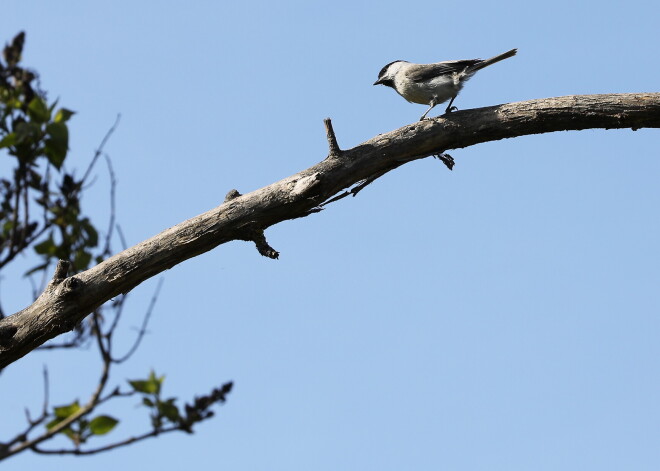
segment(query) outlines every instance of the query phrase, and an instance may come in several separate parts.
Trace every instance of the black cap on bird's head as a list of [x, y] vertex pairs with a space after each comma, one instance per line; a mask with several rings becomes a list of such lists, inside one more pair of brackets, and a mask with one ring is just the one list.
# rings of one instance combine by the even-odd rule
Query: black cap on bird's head
[[402, 60], [397, 60], [392, 62], [391, 62], [384, 66], [379, 73], [377, 81], [372, 85], [376, 85], [380, 84], [394, 88], [394, 83], [393, 76], [388, 73], [390, 66], [396, 63], [403, 62], [407, 62]]

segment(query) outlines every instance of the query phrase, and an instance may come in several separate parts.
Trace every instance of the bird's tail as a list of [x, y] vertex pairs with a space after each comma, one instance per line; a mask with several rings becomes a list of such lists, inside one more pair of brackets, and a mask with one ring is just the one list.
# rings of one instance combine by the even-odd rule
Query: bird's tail
[[469, 73], [473, 73], [481, 69], [503, 60], [509, 58], [517, 54], [517, 49], [513, 49], [506, 52], [498, 55], [486, 60], [480, 62], [474, 65], [469, 68]]

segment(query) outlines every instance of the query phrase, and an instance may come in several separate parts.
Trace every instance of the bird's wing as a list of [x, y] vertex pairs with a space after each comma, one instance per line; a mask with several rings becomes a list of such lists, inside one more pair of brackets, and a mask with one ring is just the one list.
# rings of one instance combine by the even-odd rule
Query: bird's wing
[[462, 72], [467, 67], [471, 67], [483, 61], [480, 59], [473, 59], [471, 60], [462, 60], [448, 61], [430, 64], [421, 64], [410, 67], [407, 73], [410, 80], [414, 82], [421, 82], [429, 80], [439, 76]]

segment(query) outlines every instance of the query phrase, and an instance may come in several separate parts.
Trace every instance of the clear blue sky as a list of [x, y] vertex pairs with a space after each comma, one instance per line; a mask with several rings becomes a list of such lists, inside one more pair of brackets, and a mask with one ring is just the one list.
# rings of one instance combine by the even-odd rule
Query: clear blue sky
[[[101, 471], [122, 469], [339, 470], [657, 470], [660, 462], [660, 223], [660, 163], [657, 130], [597, 130], [524, 137], [450, 152], [458, 162], [453, 173], [433, 158], [415, 162], [390, 173], [355, 197], [333, 204], [320, 214], [278, 225], [266, 231], [270, 244], [282, 253], [278, 262], [262, 258], [248, 242], [233, 242], [168, 271], [149, 333], [134, 361], [116, 371], [114, 382], [144, 376], [152, 367], [167, 374], [166, 393], [185, 398], [231, 379], [236, 389], [214, 420], [201, 424], [196, 435], [171, 435], [89, 459], [22, 455], [2, 464], [5, 470], [57, 468]], [[322, 118], [332, 117], [341, 147], [349, 147], [418, 119], [425, 107], [407, 103], [388, 88], [371, 86], [383, 64], [398, 59], [420, 62], [492, 56], [517, 46], [519, 55], [477, 74], [455, 102], [462, 109], [568, 94], [659, 91], [658, 26], [658, 2], [503, 1], [253, 2], [178, 1], [47, 2], [4, 0], [0, 17], [0, 41], [5, 42], [21, 29], [28, 32], [24, 63], [40, 71], [42, 87], [76, 113], [71, 123], [71, 165], [82, 169], [119, 112], [123, 120], [107, 147], [118, 177], [118, 217], [130, 245], [221, 203], [229, 188], [249, 192], [315, 164], [327, 154]], [[97, 378], [97, 354], [93, 351], [52, 355], [34, 352], [0, 375], [0, 441], [24, 425], [23, 406], [40, 407], [42, 364], [50, 365], [52, 404], [87, 398]], [[3, 308], [13, 313], [29, 303], [29, 285], [17, 269], [0, 280]], [[105, 228], [108, 182], [101, 165], [85, 208]], [[155, 279], [133, 291], [125, 327], [132, 336], [155, 286]], [[148, 427], [146, 415], [132, 403], [109, 413], [131, 416], [108, 439]]]

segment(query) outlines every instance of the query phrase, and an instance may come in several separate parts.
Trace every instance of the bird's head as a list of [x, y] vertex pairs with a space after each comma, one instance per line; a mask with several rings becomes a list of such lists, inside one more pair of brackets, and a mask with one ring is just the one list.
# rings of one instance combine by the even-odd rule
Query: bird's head
[[406, 61], [398, 60], [390, 63], [384, 66], [379, 73], [377, 81], [372, 85], [378, 85], [380, 84], [394, 88], [394, 80], [395, 76], [402, 66], [407, 63]]

